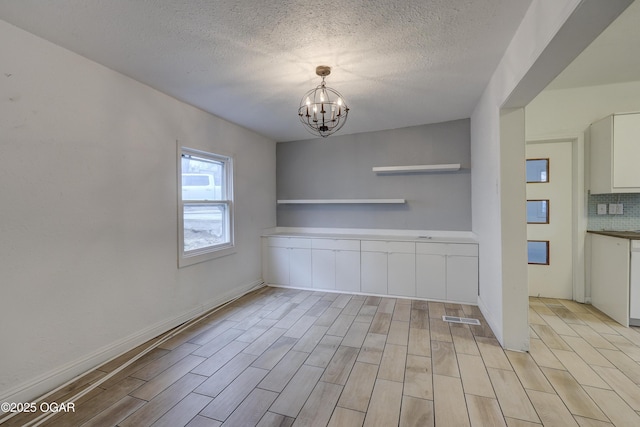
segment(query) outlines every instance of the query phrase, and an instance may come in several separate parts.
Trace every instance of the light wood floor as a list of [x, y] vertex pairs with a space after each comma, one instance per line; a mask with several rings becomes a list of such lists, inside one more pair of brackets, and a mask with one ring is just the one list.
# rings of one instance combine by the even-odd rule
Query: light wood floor
[[[55, 426], [267, 426], [510, 426], [640, 426], [640, 331], [620, 326], [590, 306], [563, 300], [532, 298], [530, 302], [531, 352], [527, 353], [503, 351], [475, 306], [271, 288], [264, 288], [233, 303], [196, 326], [170, 339], [75, 402], [76, 412], [51, 418], [42, 425]], [[134, 354], [138, 349], [100, 368], [45, 400], [59, 402], [106, 376]], [[481, 319], [482, 326], [459, 325], [442, 322], [442, 314]], [[7, 426], [24, 425], [30, 417], [20, 415], [9, 420]]]

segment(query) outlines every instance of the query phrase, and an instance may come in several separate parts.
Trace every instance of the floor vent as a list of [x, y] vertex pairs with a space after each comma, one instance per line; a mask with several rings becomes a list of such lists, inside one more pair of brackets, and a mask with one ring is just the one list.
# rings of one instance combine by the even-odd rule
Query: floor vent
[[475, 325], [480, 325], [480, 321], [478, 319], [468, 318], [464, 318], [453, 316], [446, 316], [446, 315], [442, 317], [444, 322], [458, 323], [462, 324]]

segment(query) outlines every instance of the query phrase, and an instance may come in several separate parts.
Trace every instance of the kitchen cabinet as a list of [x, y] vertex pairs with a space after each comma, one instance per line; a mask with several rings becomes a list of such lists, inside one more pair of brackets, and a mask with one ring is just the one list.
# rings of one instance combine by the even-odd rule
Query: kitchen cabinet
[[387, 282], [387, 274], [388, 270], [387, 259], [387, 255], [385, 252], [365, 251], [361, 251], [361, 291], [365, 293], [378, 294], [384, 295], [388, 293]]
[[416, 272], [417, 296], [423, 298], [441, 300], [446, 300], [446, 278], [447, 264], [446, 262], [447, 244], [441, 243], [416, 243]]
[[477, 304], [478, 272], [478, 246], [474, 244], [416, 243], [416, 256], [417, 266], [416, 271], [417, 297]]
[[454, 301], [471, 303], [476, 304], [478, 292], [478, 258], [477, 245], [459, 245], [448, 245], [447, 260], [447, 300]]
[[363, 292], [404, 296], [415, 296], [415, 242], [373, 241], [363, 240], [361, 244], [361, 288]]
[[267, 240], [267, 282], [283, 286], [304, 287], [311, 287], [311, 239], [305, 238], [281, 237], [269, 237]]
[[640, 240], [635, 239], [630, 242], [631, 246], [630, 269], [630, 321], [629, 319], [630, 325], [636, 326], [640, 326]]
[[322, 289], [334, 289], [343, 291], [356, 292], [360, 291], [360, 240], [336, 239], [312, 239], [312, 284], [313, 288]]
[[263, 237], [263, 276], [268, 283], [273, 285], [405, 297], [416, 297], [444, 301], [477, 304], [478, 272], [478, 245], [474, 243], [461, 243], [426, 242], [422, 239], [376, 239], [355, 237], [343, 238], [326, 235], [319, 237], [312, 235], [308, 237], [276, 235]]
[[624, 326], [629, 326], [629, 289], [630, 267], [630, 240], [621, 238], [595, 234], [591, 234], [591, 304]]
[[637, 165], [637, 160], [640, 156], [640, 113], [626, 113], [610, 115], [592, 124], [590, 130], [590, 190], [592, 194], [617, 193], [640, 193], [640, 169]]

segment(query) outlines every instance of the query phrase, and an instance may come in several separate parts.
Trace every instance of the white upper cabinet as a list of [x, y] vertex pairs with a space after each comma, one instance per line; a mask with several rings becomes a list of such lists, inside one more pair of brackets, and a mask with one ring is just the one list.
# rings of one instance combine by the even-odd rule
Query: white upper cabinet
[[596, 122], [591, 125], [590, 158], [590, 189], [592, 194], [615, 193], [635, 193], [640, 192], [640, 169], [637, 164], [640, 157], [640, 113], [626, 113], [608, 116]]

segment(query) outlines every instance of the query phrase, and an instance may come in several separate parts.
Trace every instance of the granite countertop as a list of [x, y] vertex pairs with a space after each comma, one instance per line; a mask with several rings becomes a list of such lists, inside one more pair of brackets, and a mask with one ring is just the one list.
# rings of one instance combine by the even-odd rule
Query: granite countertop
[[624, 231], [602, 230], [589, 230], [588, 233], [598, 234], [607, 236], [620, 238], [634, 240], [640, 240], [640, 232], [636, 231]]

